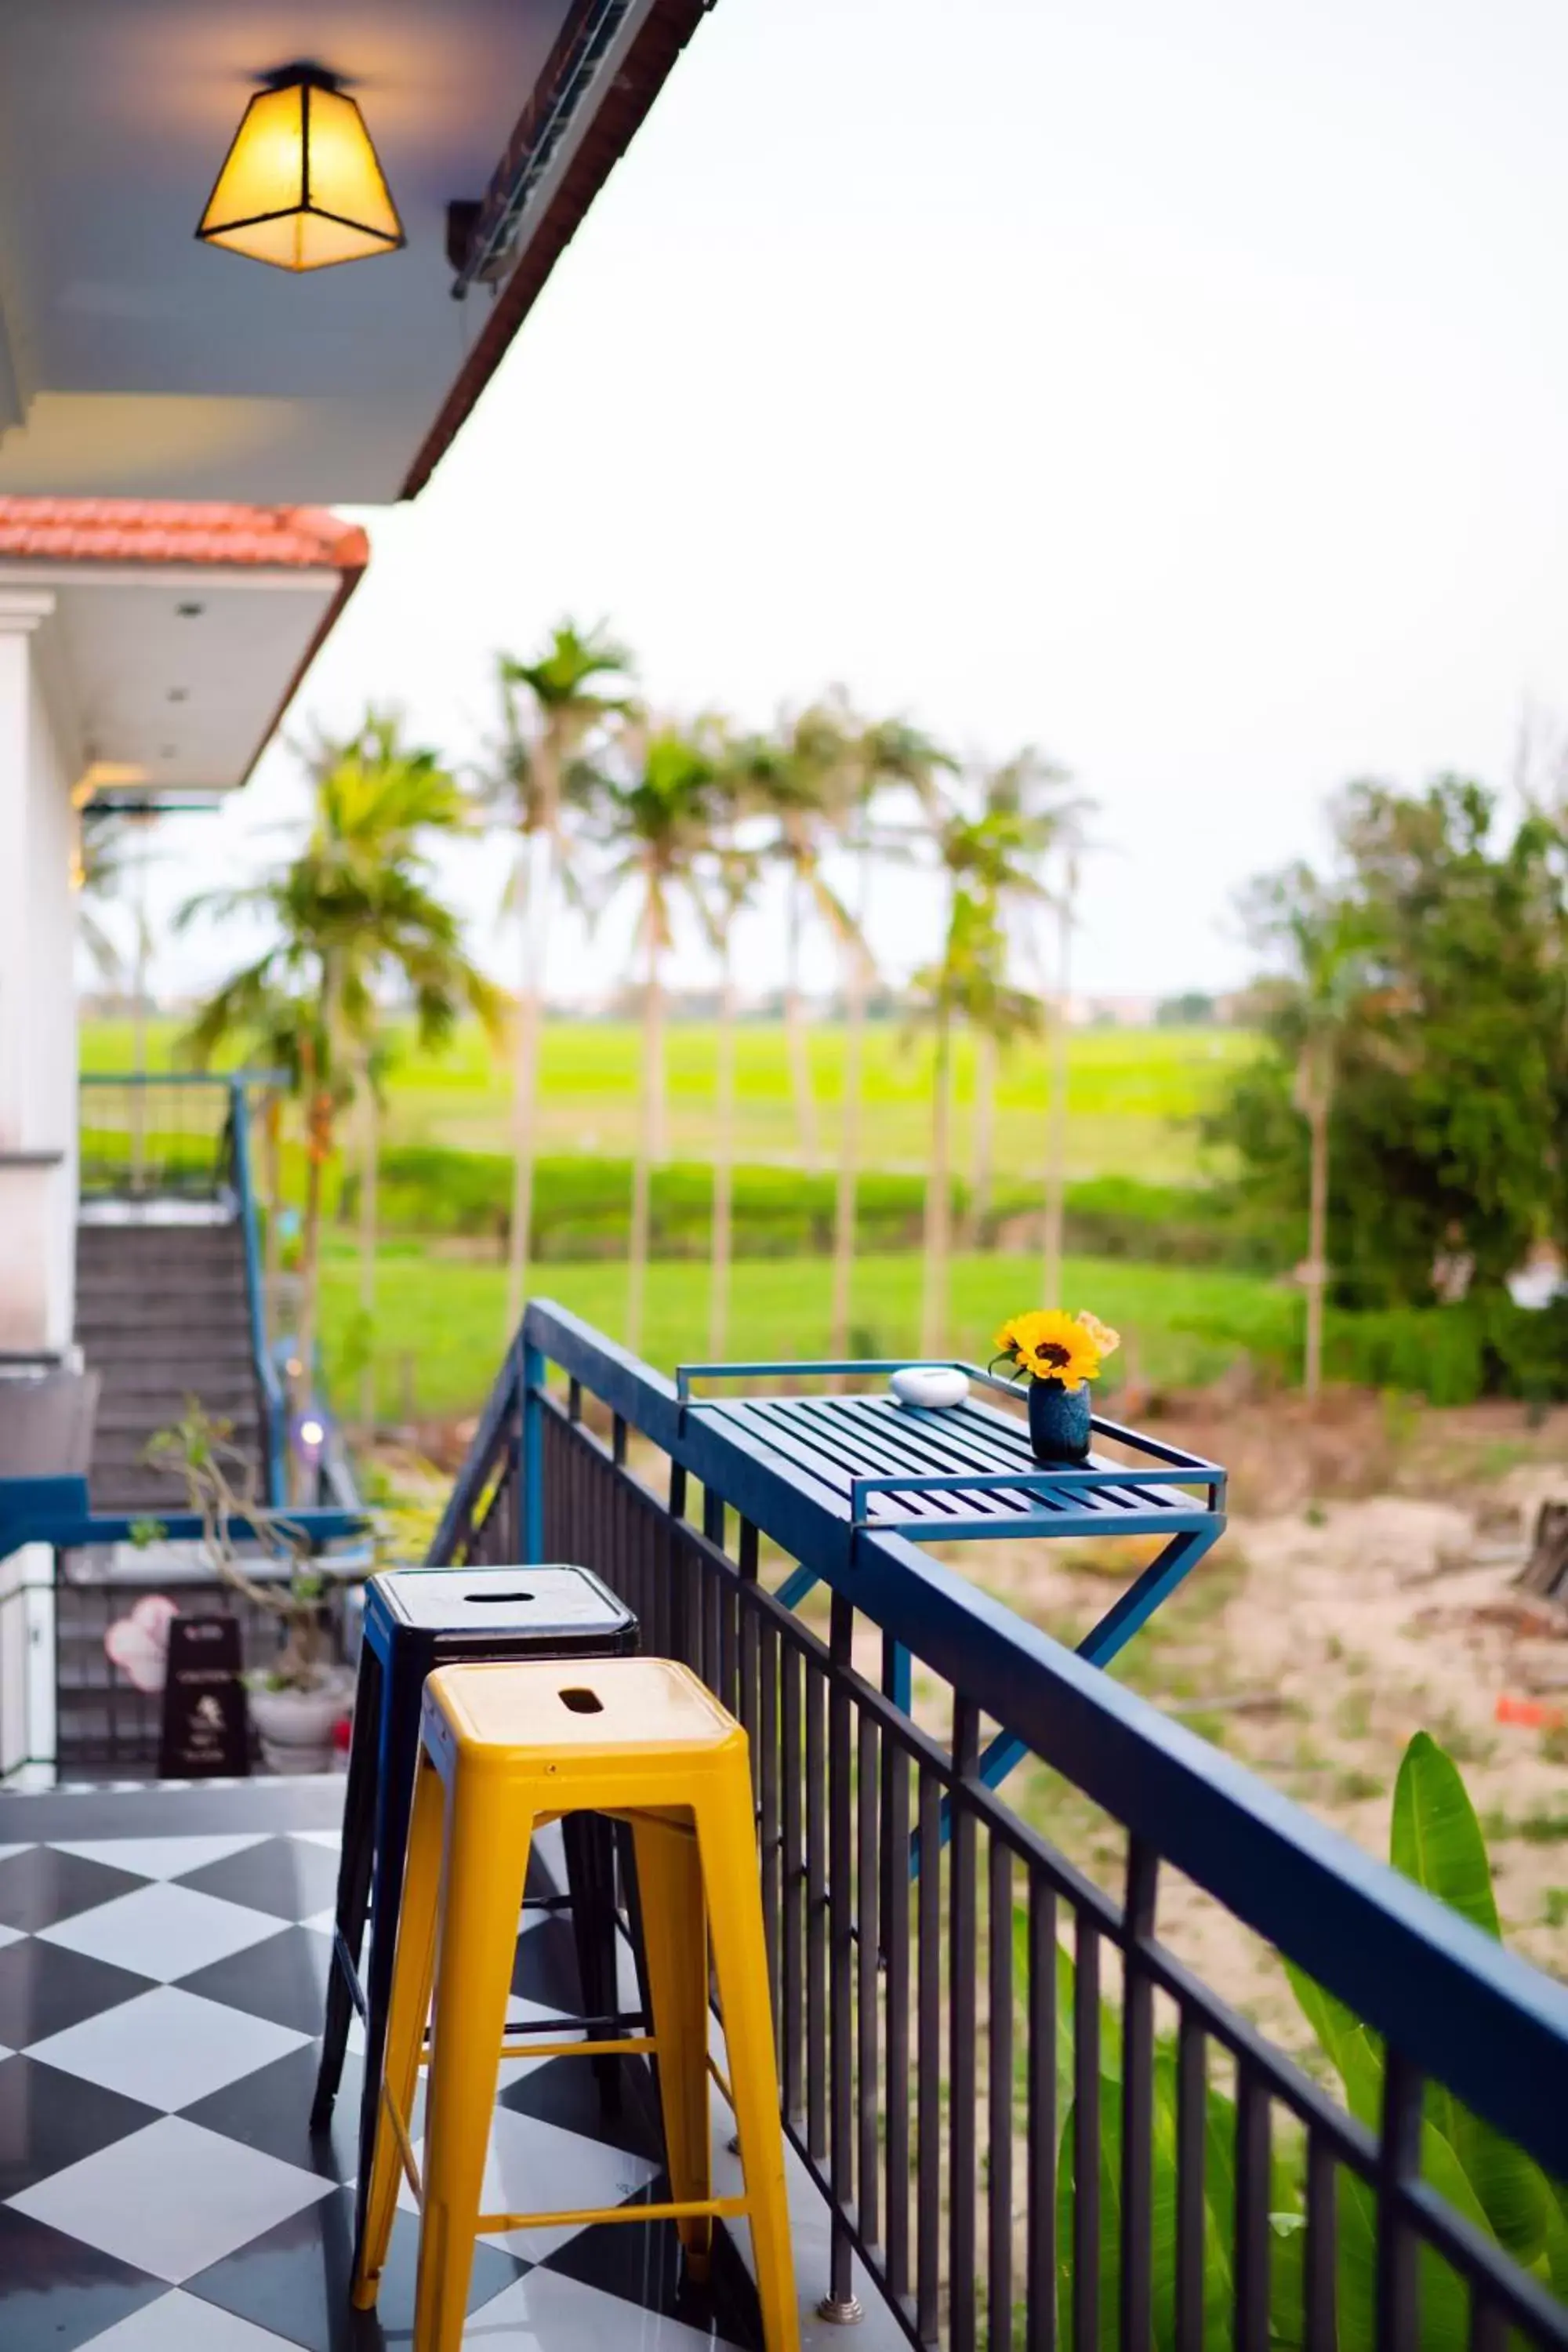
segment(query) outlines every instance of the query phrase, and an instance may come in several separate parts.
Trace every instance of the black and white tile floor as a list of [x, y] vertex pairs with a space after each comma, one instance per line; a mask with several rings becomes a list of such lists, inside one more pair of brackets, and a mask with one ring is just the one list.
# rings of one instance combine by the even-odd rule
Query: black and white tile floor
[[[348, 2303], [359, 2070], [352, 2052], [331, 2135], [312, 2142], [308, 2128], [338, 1853], [331, 1822], [331, 1790], [300, 1804], [277, 1787], [237, 1802], [252, 1827], [220, 1828], [217, 1793], [151, 1812], [153, 1797], [25, 1797], [0, 1802], [0, 2345], [5, 2352], [363, 2352], [411, 2344], [416, 2221], [400, 2212], [377, 2315], [355, 2315]], [[477, 2248], [465, 2352], [758, 2352], [755, 2293], [728, 2239], [716, 2251], [712, 2285], [700, 2295], [684, 2284], [668, 2223], [509, 2233]], [[669, 2195], [639, 2100], [606, 2124], [588, 2063], [563, 2059], [504, 2063], [485, 2196], [490, 2210], [620, 2205]], [[570, 1929], [558, 1915], [531, 1913], [519, 1942], [516, 2017], [570, 2011], [575, 2001]]]

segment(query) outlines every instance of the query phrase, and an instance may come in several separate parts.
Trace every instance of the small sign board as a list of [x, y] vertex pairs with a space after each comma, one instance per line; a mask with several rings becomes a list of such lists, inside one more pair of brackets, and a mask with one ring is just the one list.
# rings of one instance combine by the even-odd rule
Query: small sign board
[[249, 1727], [242, 1672], [239, 1623], [233, 1616], [178, 1616], [170, 1623], [159, 1766], [161, 1779], [189, 1779], [245, 1776], [249, 1772]]

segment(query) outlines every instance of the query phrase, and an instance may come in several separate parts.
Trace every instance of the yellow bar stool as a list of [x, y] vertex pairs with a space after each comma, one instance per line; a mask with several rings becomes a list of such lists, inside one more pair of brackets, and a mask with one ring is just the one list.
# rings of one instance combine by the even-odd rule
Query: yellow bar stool
[[[374, 2306], [402, 2172], [421, 2208], [414, 2352], [459, 2352], [475, 2240], [482, 2233], [566, 2223], [676, 2221], [690, 2274], [705, 2276], [715, 2216], [748, 2219], [767, 2352], [798, 2352], [799, 2336], [746, 1734], [691, 1673], [672, 1662], [630, 1657], [448, 1665], [428, 1676], [389, 2013], [385, 2064], [363, 2236], [356, 2252], [353, 2304]], [[535, 1827], [582, 1809], [629, 1822], [636, 1850], [653, 2032], [626, 2039], [505, 2045], [505, 2021], [531, 1840]], [[672, 2196], [669, 2203], [581, 2211], [483, 2215], [479, 2209], [500, 2057], [611, 2053], [657, 2054]], [[744, 2188], [740, 2197], [713, 2196], [708, 2090], [710, 2072], [734, 2111]], [[424, 2166], [416, 2163], [408, 2126], [428, 2016], [431, 2021]], [[730, 2081], [725, 2084], [709, 2053], [709, 1941], [725, 2027]]]

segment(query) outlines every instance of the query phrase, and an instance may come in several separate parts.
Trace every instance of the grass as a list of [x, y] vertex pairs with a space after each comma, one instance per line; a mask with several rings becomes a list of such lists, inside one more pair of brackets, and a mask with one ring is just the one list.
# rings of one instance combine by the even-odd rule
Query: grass
[[1568, 1811], [1552, 1811], [1539, 1803], [1527, 1815], [1510, 1816], [1501, 1807], [1489, 1810], [1481, 1816], [1481, 1827], [1489, 1844], [1517, 1838], [1531, 1843], [1545, 1844], [1568, 1841]]
[[[388, 1419], [459, 1414], [479, 1409], [499, 1365], [504, 1338], [505, 1274], [498, 1265], [440, 1255], [416, 1243], [386, 1244], [379, 1262], [375, 1357], [378, 1411]], [[1300, 1314], [1300, 1303], [1254, 1276], [1082, 1257], [1067, 1263], [1067, 1297], [1088, 1304], [1123, 1332], [1142, 1377], [1163, 1385], [1215, 1378], [1245, 1348], [1281, 1345]], [[830, 1266], [821, 1258], [741, 1261], [734, 1271], [728, 1352], [755, 1359], [820, 1357], [827, 1349]], [[953, 1261], [951, 1331], [958, 1352], [984, 1359], [996, 1325], [1038, 1286], [1036, 1257], [988, 1253]], [[853, 1311], [858, 1351], [899, 1356], [916, 1348], [921, 1262], [911, 1255], [862, 1257], [857, 1264]], [[708, 1301], [706, 1273], [689, 1264], [658, 1261], [648, 1268], [641, 1353], [661, 1369], [706, 1356]], [[359, 1276], [351, 1244], [331, 1237], [323, 1266], [322, 1336], [329, 1381], [346, 1405], [351, 1399]], [[536, 1286], [616, 1339], [624, 1336], [626, 1275], [623, 1265], [587, 1262], [550, 1266]]]
[[[1258, 1049], [1251, 1034], [1220, 1028], [1076, 1031], [1071, 1041], [1068, 1090], [1068, 1175], [1135, 1172], [1148, 1181], [1191, 1181], [1200, 1174], [1193, 1122], [1226, 1071]], [[547, 1024], [543, 1045], [539, 1144], [544, 1153], [627, 1153], [635, 1139], [642, 1038], [635, 1023], [557, 1021]], [[510, 1136], [510, 1073], [471, 1023], [438, 1058], [404, 1051], [390, 1076], [387, 1141], [506, 1150]], [[929, 1154], [930, 1042], [881, 1023], [868, 1032], [866, 1055], [867, 1160], [889, 1169], [923, 1169]], [[745, 1023], [737, 1034], [737, 1157], [756, 1162], [797, 1163], [801, 1154], [780, 1023]], [[713, 1144], [717, 1031], [710, 1023], [679, 1023], [668, 1032], [667, 1155], [675, 1158], [707, 1158]], [[994, 1161], [999, 1177], [1025, 1178], [1043, 1164], [1047, 1084], [1044, 1045], [1031, 1042], [1005, 1057], [998, 1092]], [[810, 1054], [825, 1161], [832, 1161], [843, 1085], [843, 1030], [826, 1023], [813, 1029]], [[83, 1070], [117, 1072], [132, 1066], [130, 1023], [89, 1018], [81, 1024]], [[974, 1063], [966, 1039], [955, 1050], [956, 1168], [969, 1166]], [[173, 1067], [180, 1024], [159, 1018], [149, 1028], [149, 1066]]]

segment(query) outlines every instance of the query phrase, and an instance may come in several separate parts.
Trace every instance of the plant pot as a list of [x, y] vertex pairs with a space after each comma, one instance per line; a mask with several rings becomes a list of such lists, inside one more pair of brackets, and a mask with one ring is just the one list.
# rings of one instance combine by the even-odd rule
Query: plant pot
[[268, 1769], [279, 1774], [322, 1773], [332, 1768], [334, 1727], [350, 1704], [347, 1684], [337, 1676], [312, 1689], [252, 1689], [249, 1694], [249, 1712], [260, 1740], [263, 1760]]
[[1089, 1454], [1091, 1436], [1091, 1391], [1087, 1380], [1072, 1391], [1055, 1379], [1031, 1379], [1028, 1387], [1028, 1422], [1031, 1444], [1036, 1459], [1042, 1463], [1081, 1463]]

